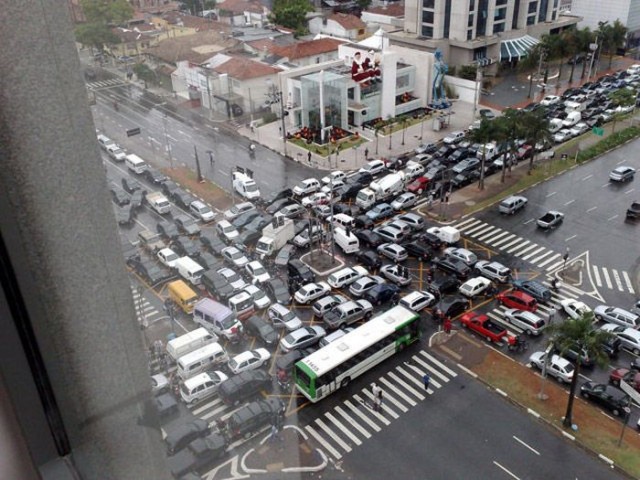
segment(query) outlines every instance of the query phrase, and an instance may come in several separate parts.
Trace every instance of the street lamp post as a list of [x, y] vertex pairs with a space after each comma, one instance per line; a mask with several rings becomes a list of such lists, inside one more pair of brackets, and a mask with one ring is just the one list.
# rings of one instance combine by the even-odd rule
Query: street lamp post
[[196, 165], [198, 182], [203, 183], [204, 181], [199, 160], [197, 149], [196, 145], [194, 145], [194, 152]]
[[163, 128], [166, 148], [169, 159], [170, 164], [170, 168], [173, 169], [173, 160], [170, 142], [169, 141], [169, 137], [167, 131], [167, 117], [166, 113], [163, 117]]
[[403, 119], [403, 123], [402, 138], [401, 145], [404, 146], [405, 144], [405, 134], [407, 127], [407, 118]]
[[390, 123], [389, 128], [389, 150], [393, 149], [392, 148], [392, 135], [393, 133], [392, 126]]

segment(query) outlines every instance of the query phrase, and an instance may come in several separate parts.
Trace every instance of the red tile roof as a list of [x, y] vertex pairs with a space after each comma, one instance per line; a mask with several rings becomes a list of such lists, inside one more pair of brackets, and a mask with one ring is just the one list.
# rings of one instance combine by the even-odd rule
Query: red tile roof
[[237, 57], [232, 57], [231, 59], [224, 63], [213, 68], [214, 71], [220, 74], [227, 74], [231, 77], [240, 80], [245, 80], [279, 73], [281, 69], [277, 68], [245, 58]]
[[281, 46], [273, 45], [270, 50], [268, 46], [268, 51], [269, 51], [282, 57], [286, 57], [290, 60], [298, 59], [330, 52], [337, 51], [339, 45], [346, 43], [346, 41], [332, 38], [322, 38], [322, 39], [300, 42], [285, 46]]
[[345, 30], [363, 29], [367, 26], [361, 19], [354, 15], [341, 13], [334, 13], [329, 16], [327, 20], [332, 20], [340, 24]]
[[216, 7], [220, 10], [224, 10], [229, 11], [235, 13], [241, 13], [248, 12], [261, 14], [266, 11], [269, 12], [266, 8], [262, 6], [260, 2], [256, 1], [248, 0], [225, 0], [216, 3]]
[[385, 6], [372, 7], [366, 10], [366, 12], [394, 17], [404, 17], [404, 3], [392, 3]]

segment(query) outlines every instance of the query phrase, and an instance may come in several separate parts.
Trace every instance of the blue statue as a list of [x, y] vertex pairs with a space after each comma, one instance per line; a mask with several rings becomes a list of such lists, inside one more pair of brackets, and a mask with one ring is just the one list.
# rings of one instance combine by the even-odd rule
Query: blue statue
[[444, 63], [442, 51], [438, 48], [435, 52], [434, 73], [432, 92], [432, 102], [431, 106], [434, 108], [446, 108], [450, 106], [449, 102], [447, 102], [444, 81], [444, 77], [448, 71], [448, 65]]

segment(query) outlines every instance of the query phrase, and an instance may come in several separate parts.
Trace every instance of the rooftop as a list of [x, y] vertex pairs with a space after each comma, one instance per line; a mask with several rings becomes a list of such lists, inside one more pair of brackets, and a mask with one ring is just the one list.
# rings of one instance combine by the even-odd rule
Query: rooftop
[[282, 71], [281, 69], [257, 62], [247, 58], [237, 57], [232, 57], [227, 61], [213, 68], [214, 71], [220, 74], [227, 74], [234, 79], [245, 80], [270, 75], [274, 75]]

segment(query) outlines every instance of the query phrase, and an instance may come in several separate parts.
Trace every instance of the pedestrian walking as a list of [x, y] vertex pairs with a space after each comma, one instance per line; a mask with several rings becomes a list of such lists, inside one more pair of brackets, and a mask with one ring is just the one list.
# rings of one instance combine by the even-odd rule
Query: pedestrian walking
[[374, 382], [372, 385], [373, 407], [373, 411], [378, 411], [380, 406], [381, 397], [382, 389]]
[[365, 148], [364, 153], [365, 159], [368, 160], [369, 158], [369, 152], [368, 148]]
[[429, 390], [430, 378], [429, 374], [425, 374], [423, 377], [423, 381], [425, 389], [425, 391], [427, 391]]
[[274, 422], [271, 427], [271, 431], [269, 439], [269, 443], [274, 443], [278, 438], [278, 432], [279, 432], [277, 424]]
[[308, 151], [307, 160], [308, 158], [308, 163], [311, 163], [312, 154], [311, 151]]
[[444, 322], [443, 326], [446, 334], [450, 334], [451, 332], [452, 323], [450, 318], [448, 317], [447, 317]]
[[383, 391], [380, 387], [377, 398], [377, 411], [379, 411], [382, 409], [383, 397]]

